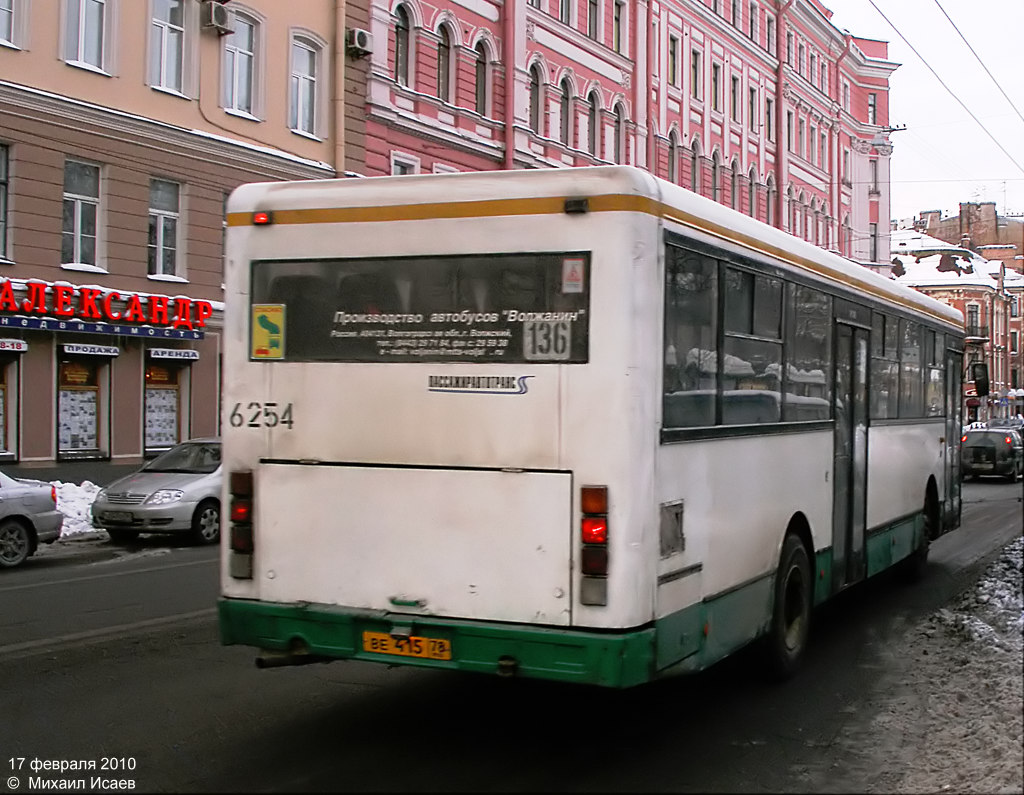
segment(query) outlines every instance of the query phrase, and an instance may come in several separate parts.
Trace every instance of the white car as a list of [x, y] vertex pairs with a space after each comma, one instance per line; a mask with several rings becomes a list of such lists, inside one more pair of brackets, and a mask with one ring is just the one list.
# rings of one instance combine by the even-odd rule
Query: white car
[[0, 568], [10, 568], [20, 565], [37, 550], [39, 543], [52, 543], [59, 538], [64, 516], [57, 508], [56, 488], [50, 483], [29, 479], [12, 478], [0, 471]]
[[135, 472], [113, 482], [98, 493], [91, 507], [92, 525], [105, 530], [116, 544], [134, 540], [141, 533], [187, 534], [200, 544], [216, 544], [220, 539], [221, 443], [219, 438], [212, 437], [187, 440], [161, 454]]

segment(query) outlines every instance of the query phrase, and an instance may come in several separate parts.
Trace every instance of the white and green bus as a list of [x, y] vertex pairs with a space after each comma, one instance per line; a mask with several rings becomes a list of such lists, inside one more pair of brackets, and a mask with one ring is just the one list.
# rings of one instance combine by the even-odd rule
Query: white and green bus
[[241, 187], [229, 198], [223, 369], [225, 495], [231, 514], [222, 550], [221, 641], [256, 647], [260, 666], [347, 659], [627, 687], [672, 674], [700, 670], [756, 640], [772, 669], [785, 676], [800, 663], [814, 606], [892, 565], [919, 573], [932, 540], [960, 524], [959, 451], [964, 330], [959, 312], [849, 261], [632, 167], [615, 166], [254, 184]]

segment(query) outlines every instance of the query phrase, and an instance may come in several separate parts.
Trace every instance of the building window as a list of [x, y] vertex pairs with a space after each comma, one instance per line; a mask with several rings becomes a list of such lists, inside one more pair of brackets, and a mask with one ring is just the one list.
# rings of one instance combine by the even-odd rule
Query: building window
[[813, 86], [814, 81], [817, 76], [817, 55], [811, 52], [810, 57], [808, 75], [809, 80]]
[[224, 84], [225, 108], [250, 115], [254, 113], [256, 46], [257, 22], [235, 11], [232, 33], [224, 37], [224, 71], [223, 80]]
[[1019, 335], [1018, 331], [1010, 331], [1010, 354], [1017, 354], [1019, 350], [1018, 343], [1018, 339]]
[[730, 177], [730, 207], [733, 209], [738, 209], [740, 200], [739, 181], [739, 161], [733, 160], [730, 170], [729, 179]]
[[[1020, 312], [1020, 296], [1014, 294], [1010, 299], [1010, 317], [1015, 318], [1019, 316]], [[3, 155], [0, 151], [0, 170], [3, 167], [2, 162]], [[0, 191], [2, 191], [3, 185], [2, 180], [2, 176], [0, 176]]]
[[400, 86], [409, 86], [410, 38], [410, 24], [408, 12], [400, 5], [396, 10], [395, 34], [396, 38], [394, 79]]
[[177, 259], [180, 210], [180, 186], [172, 182], [161, 180], [151, 180], [148, 239], [148, 275], [180, 276]]
[[817, 127], [812, 125], [809, 130], [808, 149], [809, 149], [808, 158], [812, 164], [819, 165], [816, 158], [817, 150], [815, 145], [817, 137]]
[[668, 160], [668, 180], [673, 183], [678, 183], [678, 161], [679, 157], [678, 142], [674, 133], [670, 137], [669, 141]]
[[10, 253], [8, 247], [8, 202], [9, 184], [8, 147], [0, 144], [0, 260], [7, 260]]
[[805, 121], [801, 118], [798, 122], [797, 154], [802, 158], [806, 158], [805, 137]]
[[797, 62], [796, 67], [798, 74], [804, 75], [805, 53], [805, 45], [799, 42], [798, 47]]
[[868, 123], [873, 125], [877, 124], [877, 93], [868, 93]]
[[748, 199], [748, 215], [753, 218], [757, 218], [757, 193], [758, 181], [756, 169], [751, 169], [749, 176]]
[[317, 105], [319, 100], [318, 87], [320, 48], [310, 40], [303, 38], [293, 38], [291, 52], [290, 107], [289, 118], [292, 131], [312, 136], [316, 134], [318, 119]]
[[786, 149], [792, 153], [794, 145], [794, 119], [792, 111], [787, 111], [786, 116]]
[[535, 64], [530, 71], [530, 126], [533, 131], [538, 134], [543, 134], [542, 125], [542, 78], [540, 66]]
[[598, 96], [596, 92], [592, 92], [588, 99], [589, 106], [588, 111], [588, 149], [591, 155], [597, 156], [599, 152], [598, 147], [600, 139], [599, 134], [599, 119]]
[[484, 45], [481, 41], [477, 46], [475, 50], [476, 55], [475, 70], [475, 109], [478, 114], [483, 115], [487, 115], [487, 100], [488, 96], [487, 85], [487, 53]]
[[570, 22], [571, 0], [559, 0], [559, 20], [565, 24], [569, 24]]
[[786, 64], [793, 67], [793, 51], [794, 39], [792, 33], [787, 33], [786, 42]]
[[878, 178], [878, 160], [873, 159], [869, 161], [869, 193], [879, 193]]
[[712, 97], [712, 108], [717, 111], [721, 111], [721, 65], [717, 64], [712, 64], [712, 81], [711, 85]]
[[869, 232], [870, 246], [869, 257], [870, 261], [874, 262], [878, 261], [878, 246], [879, 240], [877, 223], [869, 223]]
[[[66, 17], [65, 60], [71, 63], [90, 66], [96, 69], [103, 69], [107, 19], [106, 0], [66, 0]], [[10, 14], [13, 21], [13, 6]]]
[[710, 196], [714, 202], [721, 202], [721, 170], [718, 152], [717, 151], [712, 155], [711, 177]]
[[822, 92], [827, 93], [828, 91], [828, 70], [826, 62], [822, 62], [820, 66], [819, 87]]
[[756, 41], [757, 35], [757, 18], [758, 14], [756, 2], [749, 2], [748, 36], [752, 41]]
[[820, 165], [823, 169], [827, 167], [828, 163], [827, 133], [823, 132], [820, 135], [819, 143], [820, 147], [819, 156], [819, 161]]
[[732, 121], [740, 121], [740, 77], [733, 76], [731, 79], [731, 92], [730, 99], [731, 109], [730, 109]]
[[765, 44], [767, 52], [774, 53], [775, 49], [775, 21], [773, 17], [766, 15], [765, 20], [766, 40]]
[[180, 0], [153, 0], [153, 15], [150, 31], [150, 80], [152, 86], [182, 93], [184, 89], [183, 71], [184, 57], [184, 3]]
[[690, 76], [691, 88], [691, 96], [696, 99], [700, 100], [702, 95], [701, 86], [702, 68], [700, 51], [696, 50], [691, 50], [691, 72]]
[[701, 168], [701, 160], [699, 144], [694, 140], [691, 152], [691, 190], [696, 193], [700, 194], [702, 189]]
[[757, 132], [758, 128], [758, 92], [756, 88], [750, 88], [748, 91], [748, 123], [749, 129], [753, 132]]
[[741, 24], [741, 0], [731, 0], [731, 21], [734, 27], [740, 28]]
[[844, 184], [849, 185], [851, 184], [850, 168], [850, 149], [844, 149], [842, 155], [842, 170], [841, 179]]
[[625, 113], [622, 105], [618, 104], [615, 108], [614, 113], [614, 158], [616, 163], [622, 164], [626, 164], [625, 147]]
[[413, 156], [395, 152], [391, 152], [391, 175], [411, 175], [418, 174], [420, 170], [420, 163], [419, 159]]
[[774, 123], [775, 119], [774, 112], [774, 102], [772, 98], [766, 98], [765, 105], [765, 125], [767, 137], [768, 140], [774, 142], [775, 138]]
[[776, 208], [777, 194], [774, 184], [773, 178], [769, 176], [766, 183], [766, 211], [765, 216], [767, 224], [774, 226], [777, 224]]
[[15, 44], [15, 4], [16, 0], [0, 0], [0, 42], [4, 42], [10, 44]]
[[613, 32], [613, 48], [617, 53], [622, 53], [624, 48], [624, 24], [625, 4], [624, 0], [615, 0], [614, 5]]
[[588, 36], [593, 39], [598, 39], [599, 31], [598, 32], [599, 10], [599, 0], [588, 0]]
[[850, 108], [850, 87], [849, 83], [843, 82], [842, 87], [842, 106], [845, 111], [849, 112]]
[[442, 26], [438, 33], [439, 39], [437, 53], [437, 95], [440, 100], [446, 103], [450, 101], [451, 63], [451, 40], [447, 27]]
[[671, 86], [676, 86], [678, 79], [678, 62], [679, 40], [676, 36], [670, 34], [669, 39], [668, 62], [668, 81]]
[[571, 87], [568, 79], [563, 79], [561, 86], [560, 109], [560, 140], [563, 145], [568, 146], [572, 145]]
[[98, 230], [100, 199], [100, 167], [69, 160], [65, 165], [63, 207], [62, 264], [77, 264], [97, 266]]

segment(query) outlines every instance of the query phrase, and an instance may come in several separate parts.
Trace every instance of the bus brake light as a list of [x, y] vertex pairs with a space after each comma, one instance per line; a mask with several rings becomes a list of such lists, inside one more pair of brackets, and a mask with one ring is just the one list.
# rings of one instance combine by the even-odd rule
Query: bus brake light
[[251, 500], [243, 498], [232, 498], [230, 518], [232, 522], [239, 523], [250, 523], [252, 515], [252, 507]]
[[585, 544], [607, 544], [607, 517], [583, 517], [581, 526], [582, 542]]

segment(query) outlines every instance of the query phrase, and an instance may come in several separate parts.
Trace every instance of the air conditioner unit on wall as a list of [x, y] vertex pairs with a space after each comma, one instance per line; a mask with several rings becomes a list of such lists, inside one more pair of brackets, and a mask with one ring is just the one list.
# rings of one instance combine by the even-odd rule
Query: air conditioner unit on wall
[[347, 32], [347, 47], [349, 54], [357, 56], [364, 56], [372, 53], [372, 34], [365, 29], [351, 28]]
[[214, 30], [220, 35], [225, 35], [233, 32], [231, 13], [224, 4], [215, 0], [204, 0], [201, 4], [201, 24], [204, 29]]

